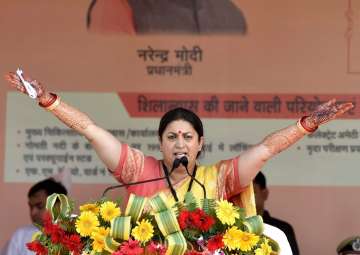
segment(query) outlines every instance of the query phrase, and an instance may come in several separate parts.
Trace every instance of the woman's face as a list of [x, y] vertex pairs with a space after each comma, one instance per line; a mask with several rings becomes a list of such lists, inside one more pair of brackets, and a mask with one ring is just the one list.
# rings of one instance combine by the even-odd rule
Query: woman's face
[[189, 122], [182, 120], [176, 120], [168, 124], [162, 135], [160, 143], [160, 148], [162, 152], [164, 161], [167, 167], [171, 168], [173, 163], [176, 158], [180, 158], [184, 156], [188, 158], [189, 165], [189, 169], [194, 166], [198, 152], [201, 151], [203, 144], [203, 137], [199, 138], [197, 132]]

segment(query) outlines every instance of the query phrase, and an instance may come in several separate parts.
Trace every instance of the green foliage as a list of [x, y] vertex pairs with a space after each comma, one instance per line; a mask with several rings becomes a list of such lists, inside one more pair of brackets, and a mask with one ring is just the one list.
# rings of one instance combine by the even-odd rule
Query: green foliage
[[246, 213], [244, 208], [236, 207], [238, 208], [236, 208], [240, 216], [240, 219], [243, 220], [246, 218]]
[[235, 224], [233, 224], [243, 231], [246, 231], [247, 229], [248, 228], [244, 225], [244, 221], [246, 218], [245, 210], [242, 208], [237, 207], [236, 209], [239, 214], [239, 218], [235, 220]]
[[75, 220], [76, 222], [76, 216], [72, 216], [68, 218], [61, 218], [58, 222], [58, 223], [62, 229], [69, 233], [75, 233], [76, 231]]
[[174, 209], [175, 214], [178, 218], [179, 215], [179, 212], [185, 209], [186, 209], [184, 204], [181, 202], [179, 201], [175, 203], [172, 207], [173, 211]]
[[203, 209], [205, 213], [211, 216], [214, 216], [214, 218], [216, 214], [215, 210], [216, 206], [216, 201], [213, 199], [208, 199], [206, 198], [201, 200], [202, 205], [202, 209]]
[[272, 239], [268, 237], [266, 238], [270, 241], [268, 243], [271, 247], [273, 251], [279, 252], [280, 250], [280, 248], [277, 242]]
[[196, 242], [200, 236], [200, 232], [198, 230], [192, 229], [184, 229], [186, 230], [182, 230], [184, 231], [182, 232], [186, 240], [192, 242]]
[[86, 239], [89, 241], [85, 242], [85, 244], [83, 248], [83, 253], [90, 254], [92, 251], [92, 242], [90, 242], [90, 239]]
[[199, 207], [197, 201], [192, 192], [187, 192], [185, 195], [185, 200], [184, 198], [185, 205], [187, 209], [187, 210], [192, 211]]
[[123, 201], [122, 197], [118, 197], [114, 202], [119, 206], [121, 206], [123, 202]]

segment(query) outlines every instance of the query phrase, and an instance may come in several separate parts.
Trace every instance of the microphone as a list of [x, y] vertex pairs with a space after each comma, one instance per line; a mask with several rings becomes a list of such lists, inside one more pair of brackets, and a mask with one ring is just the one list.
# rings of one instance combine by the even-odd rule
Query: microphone
[[103, 191], [102, 197], [104, 197], [108, 191], [118, 188], [126, 187], [134, 185], [142, 184], [150, 182], [153, 182], [165, 179], [168, 179], [169, 177], [172, 173], [181, 163], [181, 159], [175, 159], [173, 163], [173, 165], [171, 170], [169, 173], [166, 169], [164, 172], [165, 172], [165, 176], [152, 179], [144, 180], [135, 182], [125, 183], [108, 187]]
[[198, 183], [201, 187], [203, 191], [204, 197], [205, 200], [206, 198], [206, 190], [204, 185], [199, 181], [195, 178], [194, 173], [192, 174], [191, 175], [187, 167], [188, 165], [188, 158], [186, 156], [182, 156], [184, 157], [181, 157], [179, 161], [180, 161], [180, 165], [181, 163], [185, 168], [188, 175], [192, 180]]
[[185, 156], [181, 157], [179, 160], [181, 165], [182, 164], [186, 169], [188, 165], [188, 158]]
[[172, 172], [173, 171], [177, 168], [179, 167], [179, 166], [182, 162], [181, 161], [183, 157], [181, 158], [176, 158], [173, 163], [172, 170], [170, 171], [170, 175]]

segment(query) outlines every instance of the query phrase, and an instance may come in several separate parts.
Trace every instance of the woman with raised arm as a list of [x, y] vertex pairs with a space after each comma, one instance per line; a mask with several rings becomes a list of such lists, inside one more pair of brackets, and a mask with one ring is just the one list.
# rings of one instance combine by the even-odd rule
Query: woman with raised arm
[[[268, 135], [258, 144], [237, 156], [231, 159], [221, 161], [209, 166], [197, 165], [196, 160], [202, 149], [204, 142], [204, 135], [202, 122], [196, 114], [183, 108], [177, 108], [169, 111], [161, 119], [158, 131], [160, 146], [163, 158], [159, 160], [149, 156], [145, 156], [141, 151], [131, 148], [127, 144], [122, 144], [111, 134], [94, 123], [87, 115], [63, 102], [58, 95], [49, 92], [38, 81], [27, 78], [36, 91], [39, 105], [47, 110], [61, 120], [64, 124], [80, 133], [91, 143], [100, 158], [116, 179], [123, 183], [129, 183], [158, 178], [158, 181], [136, 185], [128, 186], [128, 191], [139, 195], [151, 197], [160, 191], [164, 191], [170, 202], [183, 201], [185, 193], [191, 190], [195, 197], [201, 198], [206, 194], [206, 198], [226, 199], [238, 194], [249, 185], [256, 174], [269, 159], [287, 148], [306, 135], [313, 132], [321, 125], [338, 117], [353, 107], [352, 103], [337, 104], [334, 99], [317, 107], [315, 111], [308, 116], [301, 117], [297, 123]], [[18, 76], [12, 72], [5, 76], [14, 88], [26, 94], [26, 89]]]

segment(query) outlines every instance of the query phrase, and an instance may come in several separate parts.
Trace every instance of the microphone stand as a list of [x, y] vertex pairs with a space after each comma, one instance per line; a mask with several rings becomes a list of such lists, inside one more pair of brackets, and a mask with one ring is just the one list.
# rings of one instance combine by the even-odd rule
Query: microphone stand
[[203, 191], [204, 198], [205, 200], [207, 196], [206, 195], [206, 189], [204, 185], [199, 181], [198, 181], [192, 173], [191, 175], [187, 167], [188, 165], [188, 160], [186, 156], [182, 156], [184, 157], [180, 158], [180, 163], [184, 165], [185, 168], [188, 175], [192, 180], [198, 183], [201, 187]]
[[134, 185], [142, 184], [144, 183], [153, 182], [161, 180], [166, 179], [171, 175], [174, 170], [175, 169], [180, 165], [181, 159], [175, 159], [173, 163], [173, 165], [171, 171], [163, 177], [160, 177], [152, 179], [145, 180], [136, 182], [125, 183], [108, 187], [105, 189], [102, 195], [102, 197], [105, 197], [106, 193], [111, 190], [119, 188], [126, 187]]

